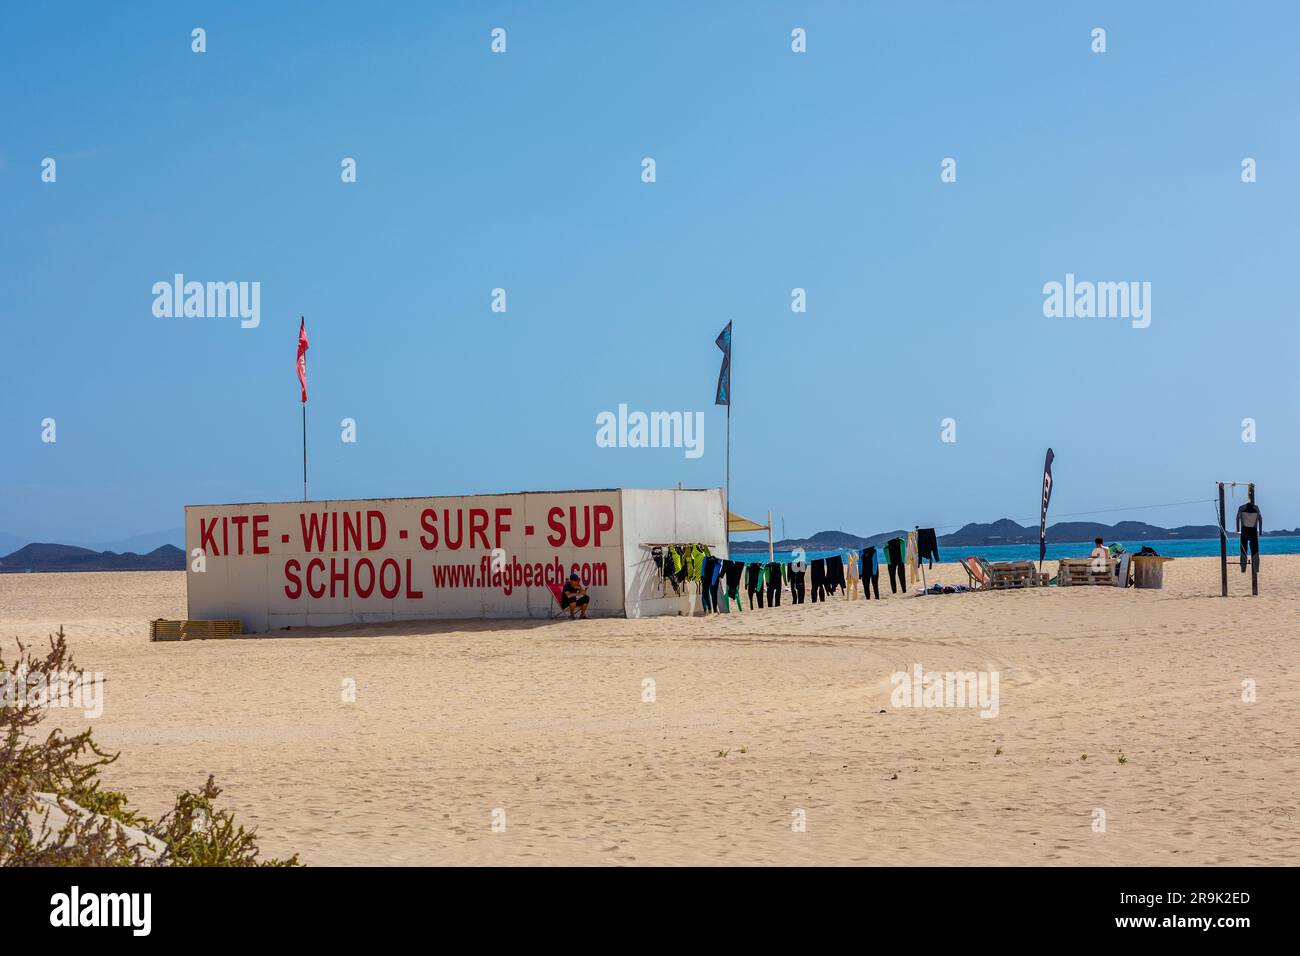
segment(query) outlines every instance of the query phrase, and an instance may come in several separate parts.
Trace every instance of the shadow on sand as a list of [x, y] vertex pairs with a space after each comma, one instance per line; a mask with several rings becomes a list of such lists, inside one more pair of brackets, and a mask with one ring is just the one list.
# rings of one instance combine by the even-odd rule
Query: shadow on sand
[[567, 615], [550, 618], [458, 619], [440, 619], [378, 622], [361, 624], [355, 623], [316, 627], [290, 627], [264, 632], [243, 634], [233, 640], [263, 640], [385, 637], [414, 635], [429, 636], [491, 632], [515, 632], [550, 628], [563, 624], [572, 623]]

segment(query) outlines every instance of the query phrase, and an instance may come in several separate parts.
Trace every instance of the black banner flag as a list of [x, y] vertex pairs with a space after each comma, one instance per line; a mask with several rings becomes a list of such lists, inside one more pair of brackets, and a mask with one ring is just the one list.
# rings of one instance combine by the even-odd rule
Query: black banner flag
[[1052, 474], [1052, 465], [1054, 457], [1053, 450], [1049, 448], [1046, 455], [1042, 484], [1042, 492], [1040, 526], [1040, 553], [1039, 562], [1040, 566], [1045, 556], [1046, 548], [1046, 520], [1051, 496], [1053, 479]]

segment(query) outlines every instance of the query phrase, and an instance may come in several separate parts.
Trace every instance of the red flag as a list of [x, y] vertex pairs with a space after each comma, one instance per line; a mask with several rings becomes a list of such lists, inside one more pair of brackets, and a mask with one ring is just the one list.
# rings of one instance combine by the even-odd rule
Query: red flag
[[309, 346], [305, 328], [305, 317], [301, 321], [298, 341], [296, 366], [297, 370], [297, 375], [301, 385], [301, 401], [305, 404], [307, 400], [305, 357]]

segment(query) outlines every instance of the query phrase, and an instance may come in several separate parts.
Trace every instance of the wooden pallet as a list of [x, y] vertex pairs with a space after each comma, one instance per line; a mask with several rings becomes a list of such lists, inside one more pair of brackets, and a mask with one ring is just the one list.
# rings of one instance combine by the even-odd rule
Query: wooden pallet
[[1094, 570], [1092, 558], [1082, 558], [1078, 559], [1060, 559], [1057, 580], [1058, 586], [1105, 586], [1114, 587], [1116, 583], [1115, 569], [1117, 564], [1113, 559], [1107, 562], [1106, 568], [1100, 571]]
[[157, 619], [150, 622], [150, 641], [178, 641], [200, 639], [221, 639], [242, 636], [242, 622], [238, 620], [175, 620]]
[[1032, 562], [1002, 562], [989, 565], [991, 576], [988, 585], [989, 589], [1004, 589], [1045, 586], [1048, 580], [1047, 575], [1039, 573]]

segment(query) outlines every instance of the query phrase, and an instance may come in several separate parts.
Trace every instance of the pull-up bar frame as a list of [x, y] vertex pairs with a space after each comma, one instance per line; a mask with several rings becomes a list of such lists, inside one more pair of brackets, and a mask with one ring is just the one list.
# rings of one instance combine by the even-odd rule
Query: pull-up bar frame
[[[1221, 596], [1226, 598], [1228, 593], [1227, 546], [1226, 517], [1225, 486], [1247, 485], [1248, 490], [1248, 503], [1255, 504], [1255, 484], [1251, 482], [1226, 482], [1220, 480], [1217, 484], [1221, 553]], [[1257, 561], [1251, 560], [1251, 578], [1252, 596], [1258, 596], [1258, 578]]]

